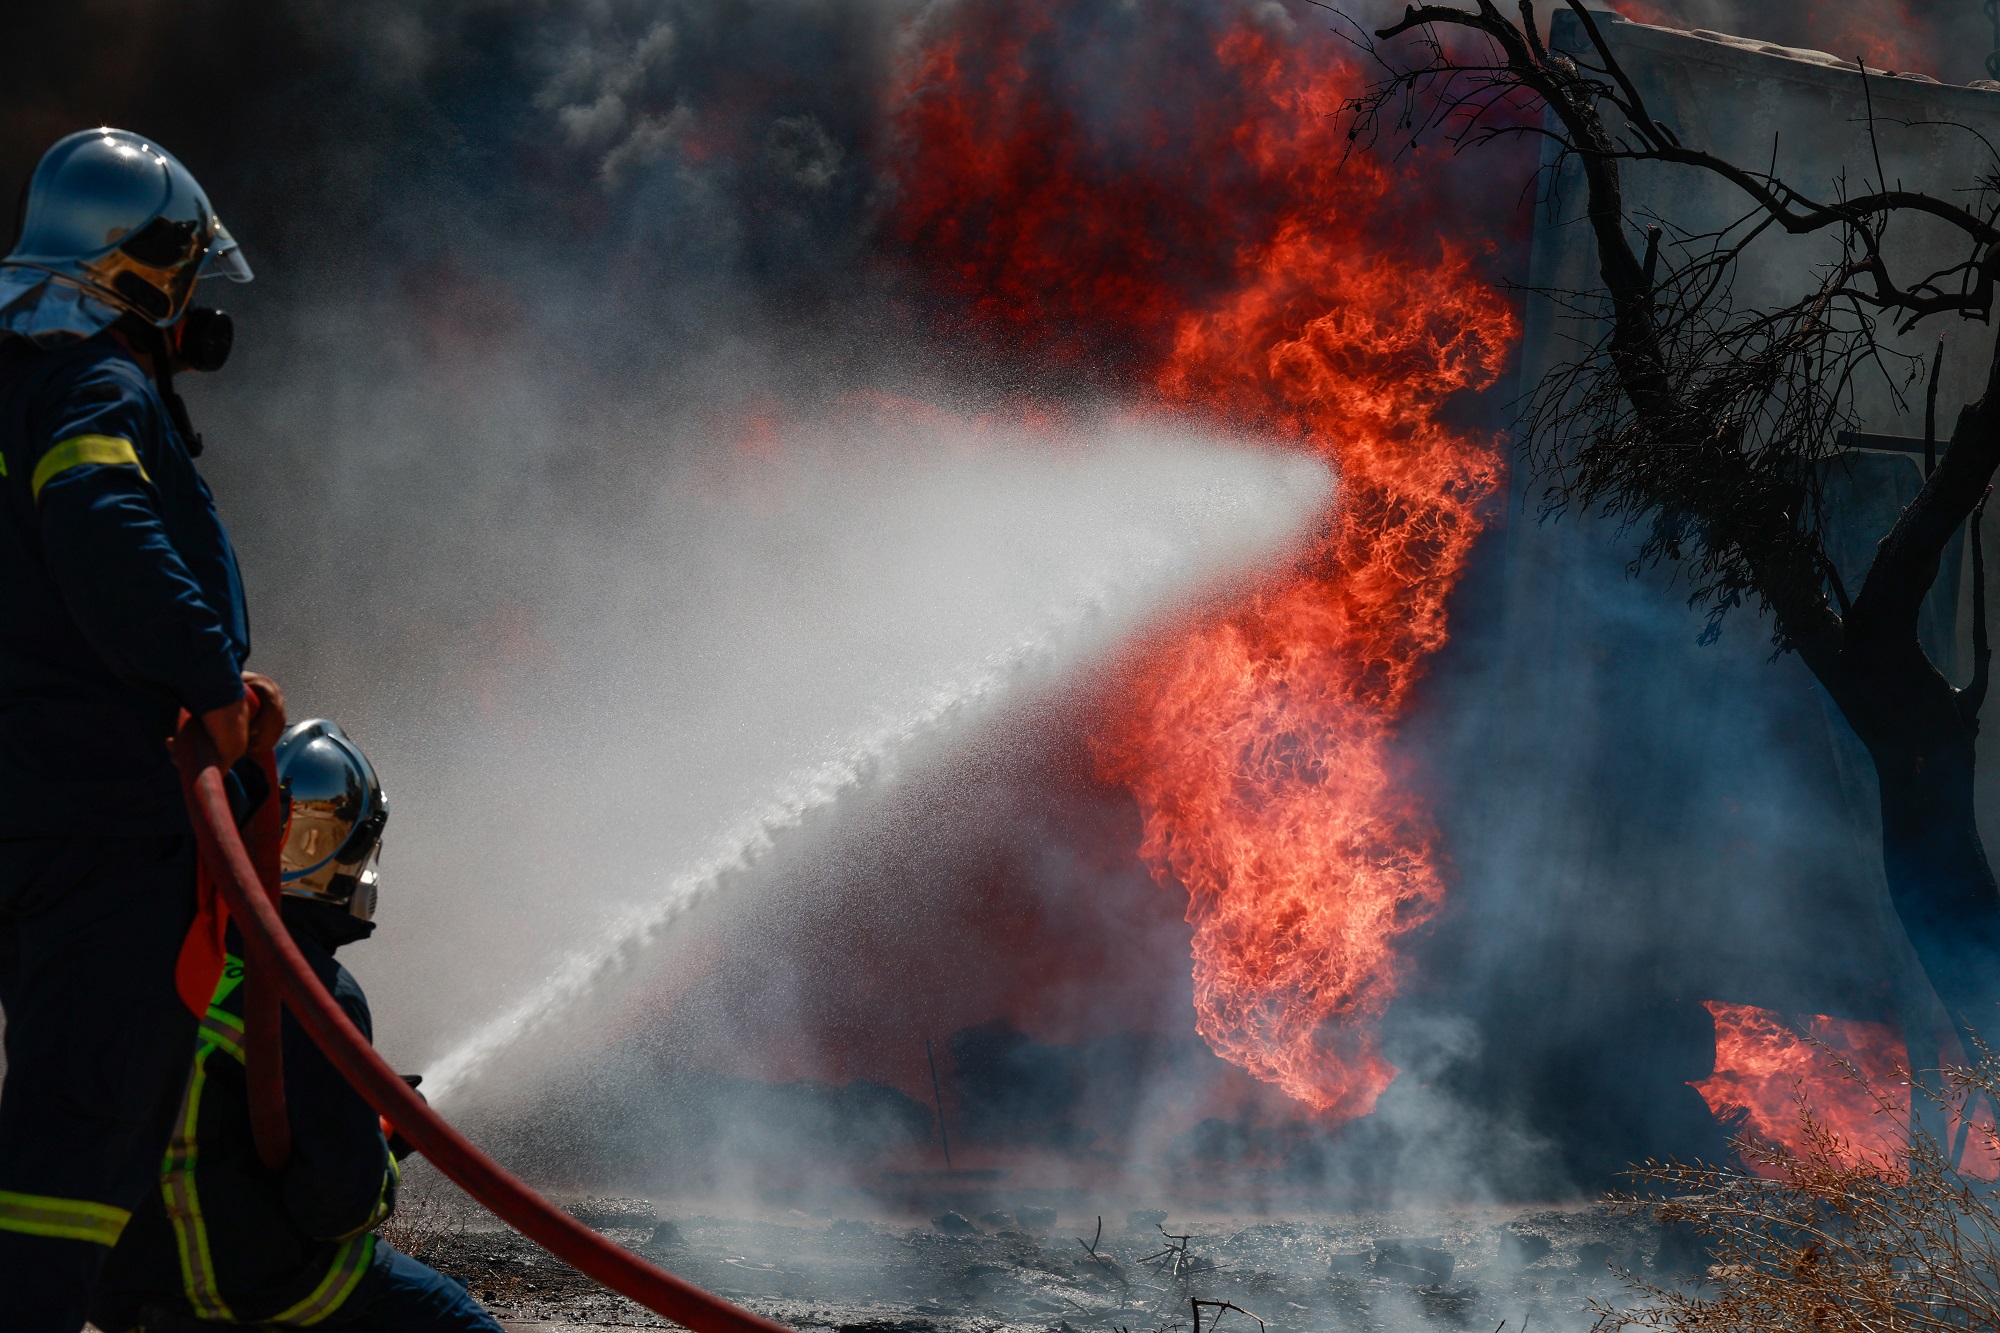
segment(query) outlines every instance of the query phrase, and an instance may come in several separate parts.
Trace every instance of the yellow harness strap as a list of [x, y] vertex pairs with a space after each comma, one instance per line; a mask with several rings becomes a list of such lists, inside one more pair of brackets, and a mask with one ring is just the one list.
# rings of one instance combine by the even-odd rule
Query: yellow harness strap
[[[166, 1211], [176, 1236], [185, 1293], [197, 1316], [208, 1321], [235, 1322], [236, 1317], [221, 1294], [195, 1179], [198, 1154], [197, 1131], [209, 1057], [218, 1052], [239, 1062], [243, 1061], [243, 1020], [222, 1005], [244, 980], [243, 960], [229, 955], [210, 1008], [201, 1023], [196, 1060], [164, 1163], [162, 1187]], [[310, 1293], [294, 1305], [262, 1322], [274, 1325], [315, 1326], [339, 1310], [367, 1272], [375, 1254], [375, 1236], [364, 1233], [350, 1237], [338, 1247], [325, 1275]], [[387, 1179], [378, 1203], [376, 1222], [386, 1213]]]

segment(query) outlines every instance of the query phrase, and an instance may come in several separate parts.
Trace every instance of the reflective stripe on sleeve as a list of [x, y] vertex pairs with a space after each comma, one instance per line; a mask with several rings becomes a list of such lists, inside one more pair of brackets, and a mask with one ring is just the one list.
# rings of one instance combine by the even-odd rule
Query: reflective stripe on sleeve
[[128, 1210], [96, 1202], [5, 1191], [0, 1191], [0, 1230], [38, 1236], [91, 1242], [111, 1247], [116, 1245], [130, 1217]]
[[376, 1237], [372, 1234], [364, 1234], [340, 1244], [326, 1275], [313, 1291], [299, 1302], [273, 1317], [269, 1322], [297, 1326], [309, 1326], [317, 1324], [336, 1312], [357, 1286], [372, 1262]]
[[71, 437], [56, 444], [43, 455], [31, 477], [31, 494], [38, 503], [40, 492], [47, 483], [61, 473], [80, 466], [130, 466], [138, 469], [141, 479], [151, 482], [130, 440], [124, 438], [95, 434], [84, 434]]

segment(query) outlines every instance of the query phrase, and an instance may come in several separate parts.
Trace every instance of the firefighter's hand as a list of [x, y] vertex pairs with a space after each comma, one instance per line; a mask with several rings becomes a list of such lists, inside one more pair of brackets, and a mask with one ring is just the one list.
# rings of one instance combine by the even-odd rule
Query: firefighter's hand
[[[381, 1131], [394, 1158], [399, 1162], [416, 1151], [415, 1147], [385, 1115], [380, 1120]], [[422, 1075], [401, 1075], [403, 1080], [421, 1100], [427, 1103], [427, 1099], [417, 1086], [422, 1082]]]
[[251, 695], [247, 689], [245, 693], [232, 703], [202, 714], [202, 723], [217, 753], [219, 765], [225, 772], [245, 753], [248, 746], [251, 711]]
[[248, 751], [261, 752], [274, 746], [287, 725], [286, 705], [282, 690], [274, 680], [258, 672], [246, 671], [242, 675], [247, 690], [257, 698], [258, 706], [249, 721], [246, 745]]

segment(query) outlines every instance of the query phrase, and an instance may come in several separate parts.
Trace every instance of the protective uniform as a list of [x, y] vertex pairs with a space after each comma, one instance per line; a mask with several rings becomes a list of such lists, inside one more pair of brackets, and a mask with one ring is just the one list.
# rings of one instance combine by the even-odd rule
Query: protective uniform
[[239, 700], [250, 634], [235, 554], [192, 459], [192, 440], [169, 380], [153, 381], [114, 333], [150, 342], [164, 360], [182, 331], [197, 275], [216, 266], [246, 281], [250, 273], [192, 177], [164, 151], [137, 136], [104, 129], [68, 137], [46, 153], [31, 182], [21, 242], [0, 266], [0, 568], [0, 872], [0, 1008], [4, 1008], [7, 1076], [0, 1088], [0, 1293], [6, 1329], [71, 1332], [82, 1325], [96, 1275], [135, 1205], [151, 1190], [193, 1047], [196, 1020], [176, 994], [176, 961], [195, 914], [195, 848], [165, 740], [182, 708], [201, 715]]
[[[283, 1034], [286, 1098], [294, 1141], [286, 1170], [274, 1176], [258, 1159], [244, 1074], [242, 963], [232, 954], [201, 1028], [192, 1070], [169, 1140], [159, 1187], [138, 1205], [104, 1273], [93, 1319], [101, 1327], [157, 1324], [163, 1314], [246, 1323], [318, 1324], [341, 1309], [373, 1262], [376, 1239], [369, 1231], [393, 1210], [398, 1175], [373, 1112], [318, 1053], [287, 1013]], [[334, 946], [366, 933], [366, 925], [323, 909], [285, 905], [286, 922], [310, 966], [365, 1035], [371, 1033], [369, 1009], [351, 975], [332, 958]], [[161, 1308], [135, 1320], [140, 1295], [154, 1297]]]
[[[231, 956], [206, 1017], [157, 1192], [137, 1208], [106, 1270], [91, 1320], [110, 1333], [139, 1328], [160, 1333], [208, 1321], [383, 1330], [486, 1333], [499, 1329], [464, 1290], [369, 1233], [393, 1211], [399, 1172], [377, 1115], [286, 1012], [281, 1043], [293, 1152], [283, 1171], [271, 1172], [257, 1154], [244, 1069], [241, 964]], [[337, 948], [373, 933], [374, 861], [388, 806], [376, 776], [358, 747], [332, 722], [312, 720], [292, 726], [277, 745], [277, 767], [289, 825], [280, 859], [284, 922], [317, 976], [365, 1035], [372, 1035], [368, 1004], [354, 978], [332, 958]]]

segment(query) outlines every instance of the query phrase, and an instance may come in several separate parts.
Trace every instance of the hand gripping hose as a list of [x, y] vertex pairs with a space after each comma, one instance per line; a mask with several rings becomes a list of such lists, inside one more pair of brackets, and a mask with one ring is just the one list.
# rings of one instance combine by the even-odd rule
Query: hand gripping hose
[[175, 740], [186, 797], [201, 855], [246, 943], [248, 969], [276, 978], [284, 1000], [312, 1040], [358, 1092], [444, 1174], [516, 1230], [590, 1278], [696, 1333], [792, 1333], [784, 1326], [743, 1309], [658, 1268], [565, 1215], [481, 1151], [430, 1108], [377, 1053], [315, 977], [283, 924], [274, 898], [262, 882], [237, 828], [212, 746], [198, 720], [187, 719]]

